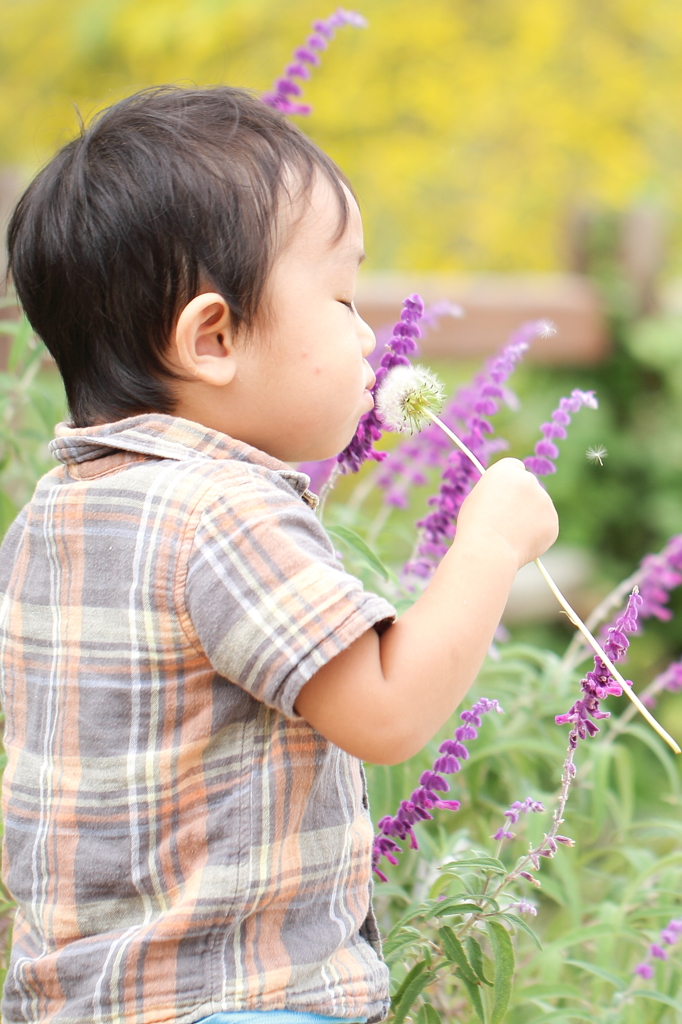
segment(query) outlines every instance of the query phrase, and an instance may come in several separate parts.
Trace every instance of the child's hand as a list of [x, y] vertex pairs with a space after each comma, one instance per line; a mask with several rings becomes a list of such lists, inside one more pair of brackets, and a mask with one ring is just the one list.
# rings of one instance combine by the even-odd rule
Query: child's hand
[[519, 568], [538, 557], [554, 543], [558, 534], [558, 517], [552, 501], [533, 474], [526, 470], [522, 462], [516, 459], [504, 458], [490, 467], [476, 485], [465, 501], [460, 512], [457, 529], [458, 539], [472, 545], [485, 543], [492, 537], [503, 540], [513, 550]]

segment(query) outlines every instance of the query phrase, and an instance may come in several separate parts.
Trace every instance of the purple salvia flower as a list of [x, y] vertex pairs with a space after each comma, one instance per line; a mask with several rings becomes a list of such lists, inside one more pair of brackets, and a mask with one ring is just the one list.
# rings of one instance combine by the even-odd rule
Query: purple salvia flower
[[[397, 508], [406, 508], [409, 503], [408, 494], [408, 486], [424, 486], [427, 482], [427, 478], [419, 467], [409, 468], [406, 449], [405, 465], [401, 467], [400, 473], [405, 470], [405, 480], [400, 479], [400, 474], [395, 473], [396, 485], [386, 493], [384, 499], [386, 503]], [[319, 493], [329, 478], [333, 469], [338, 463], [337, 456], [326, 460], [300, 463], [297, 468], [311, 477], [310, 488], [315, 493]], [[462, 308], [447, 300], [439, 300], [425, 308], [419, 323], [421, 333], [436, 326], [442, 316], [462, 316]], [[385, 354], [387, 345], [392, 341], [394, 328], [390, 326], [377, 331], [377, 344], [368, 361], [376, 370]], [[415, 348], [413, 355], [419, 353], [415, 338]], [[444, 442], [443, 447], [449, 451], [449, 445]], [[391, 459], [392, 452], [387, 454], [387, 461]], [[415, 434], [415, 439], [421, 436]], [[442, 433], [437, 431], [441, 438]]]
[[649, 980], [654, 976], [654, 971], [651, 965], [643, 962], [635, 966], [634, 973], [640, 976], [645, 980]]
[[[674, 945], [679, 939], [682, 934], [682, 918], [670, 920], [661, 933], [661, 943], [651, 943], [648, 950], [648, 958], [654, 958], [664, 961], [668, 959], [668, 953], [664, 947]], [[633, 973], [640, 976], [645, 980], [649, 980], [653, 977], [654, 971], [652, 966], [646, 960], [636, 966]]]
[[297, 467], [298, 471], [307, 474], [310, 479], [309, 487], [315, 494], [319, 494], [322, 488], [327, 481], [333, 468], [336, 464], [336, 456], [330, 458], [325, 460], [300, 463]]
[[[524, 801], [515, 801], [503, 815], [508, 819], [508, 824], [516, 824], [521, 814], [525, 814], [531, 812], [539, 813], [545, 810], [544, 805], [537, 801], [533, 801], [531, 797], [527, 797]], [[497, 841], [515, 838], [515, 834], [507, 830], [503, 824], [496, 832], [492, 838]]]
[[642, 602], [641, 617], [655, 617], [662, 621], [669, 621], [673, 614], [667, 606], [670, 592], [682, 583], [682, 534], [672, 536], [661, 553], [645, 555], [640, 564], [641, 574], [639, 585]]
[[[668, 605], [671, 591], [682, 585], [682, 533], [672, 536], [662, 550], [658, 553], [646, 555], [641, 561], [635, 577], [638, 581], [640, 595], [642, 599], [639, 615], [640, 629], [642, 619], [654, 617], [662, 621], [669, 621], [673, 615]], [[654, 679], [649, 688], [651, 692], [648, 697], [643, 697], [643, 702], [649, 706], [655, 706], [654, 694], [664, 689], [677, 693], [682, 687], [682, 659], [671, 663], [666, 670]], [[602, 632], [602, 636], [608, 635], [608, 626]]]
[[[413, 355], [417, 348], [416, 341], [421, 335], [419, 324], [424, 311], [424, 305], [419, 295], [415, 294], [404, 300], [400, 319], [393, 329], [392, 335], [387, 345], [376, 373], [376, 381], [371, 393], [375, 395], [389, 370], [397, 366], [410, 366], [409, 356]], [[375, 451], [373, 443], [380, 438], [385, 428], [379, 417], [377, 410], [373, 408], [361, 417], [356, 433], [348, 446], [336, 458], [344, 472], [357, 472], [367, 459], [382, 461], [387, 453]]]
[[[385, 856], [390, 863], [397, 864], [396, 855], [402, 851], [394, 839], [405, 840], [409, 838], [411, 848], [418, 849], [418, 843], [412, 827], [421, 820], [429, 820], [433, 817], [429, 812], [434, 808], [456, 811], [461, 806], [458, 800], [443, 800], [439, 794], [449, 791], [449, 784], [441, 773], [449, 770], [438, 766], [442, 759], [438, 757], [432, 769], [424, 771], [419, 780], [420, 786], [412, 792], [409, 799], [401, 801], [397, 814], [384, 816], [378, 823], [378, 833], [373, 841], [372, 868], [381, 881], [387, 881], [387, 877], [379, 868], [380, 859]], [[466, 723], [455, 730], [455, 740], [445, 740], [439, 749], [458, 763], [451, 772], [460, 770], [459, 760], [465, 760], [469, 756], [462, 740], [477, 738], [477, 730], [481, 725], [481, 716], [491, 712], [504, 713], [498, 701], [482, 698], [472, 708], [461, 713], [460, 720]]]
[[504, 812], [504, 816], [507, 817], [512, 824], [516, 824], [521, 814], [532, 812], [536, 813], [545, 811], [544, 805], [527, 797], [523, 802], [517, 801], [512, 804], [508, 810]]
[[540, 881], [527, 871], [519, 871], [519, 876], [523, 878], [527, 881], [531, 883], [538, 888], [542, 887]]
[[[588, 672], [581, 682], [582, 696], [567, 713], [555, 717], [556, 724], [571, 724], [572, 728], [569, 734], [569, 744], [572, 749], [576, 747], [579, 739], [585, 739], [587, 735], [593, 736], [600, 731], [591, 719], [602, 719], [610, 717], [610, 713], [600, 710], [600, 702], [610, 695], [620, 696], [623, 688], [615, 680], [600, 657], [595, 655], [593, 669]], [[605, 653], [613, 663], [623, 659], [629, 645], [629, 641], [626, 634], [636, 632], [637, 628], [638, 609], [642, 602], [637, 587], [635, 587], [622, 614], [610, 628], [603, 646]]]
[[[446, 316], [459, 317], [463, 315], [462, 308], [446, 299], [436, 301], [425, 307], [419, 324], [422, 336], [429, 330], [437, 328], [442, 317]], [[378, 367], [387, 345], [391, 340], [394, 328], [392, 324], [387, 324], [380, 327], [375, 331], [376, 345], [368, 357], [368, 361], [374, 369]], [[419, 353], [418, 343], [414, 351], [415, 355]]]
[[563, 439], [567, 436], [566, 427], [571, 423], [571, 415], [577, 413], [583, 406], [595, 409], [599, 406], [593, 391], [585, 392], [575, 388], [570, 396], [561, 398], [559, 405], [553, 412], [549, 421], [541, 425], [542, 438], [535, 446], [534, 455], [524, 460], [527, 469], [538, 476], [547, 475], [557, 471], [553, 461], [559, 456], [559, 450], [553, 440]]
[[283, 75], [276, 80], [271, 91], [263, 94], [261, 98], [263, 103], [285, 114], [309, 115], [311, 111], [311, 106], [293, 101], [291, 97], [301, 95], [302, 89], [295, 79], [306, 80], [310, 78], [310, 68], [320, 65], [319, 53], [327, 48], [328, 43], [333, 37], [336, 29], [349, 25], [356, 27], [366, 27], [367, 21], [361, 14], [340, 8], [327, 18], [313, 22], [313, 33], [308, 37], [304, 46], [297, 48], [294, 52], [294, 61], [287, 65]]
[[520, 901], [509, 905], [509, 910], [515, 910], [519, 913], [524, 914], [528, 914], [532, 916], [537, 916], [537, 907], [524, 899]]
[[[477, 469], [463, 452], [452, 449], [442, 432], [434, 424], [412, 440], [412, 448], [400, 447], [397, 456], [406, 451], [410, 453], [413, 462], [421, 456], [424, 466], [445, 465], [438, 493], [428, 500], [433, 510], [416, 524], [420, 531], [414, 556], [405, 567], [406, 574], [427, 579], [449, 547], [456, 531], [456, 520], [463, 503], [479, 476]], [[485, 467], [494, 452], [506, 447], [506, 442], [491, 439], [493, 428], [489, 418], [498, 411], [500, 401], [508, 397], [504, 384], [528, 348], [532, 337], [554, 331], [545, 321], [530, 321], [521, 327], [497, 356], [488, 362], [483, 372], [476, 377], [470, 386], [460, 390], [441, 415], [445, 423], [460, 434], [464, 442]], [[385, 484], [389, 477], [383, 473], [379, 482]]]
[[657, 700], [656, 695], [663, 690], [671, 692], [679, 692], [682, 688], [682, 660], [676, 660], [669, 664], [665, 670], [654, 678], [648, 688], [641, 696], [642, 701], [647, 707], [651, 708], [655, 707]]

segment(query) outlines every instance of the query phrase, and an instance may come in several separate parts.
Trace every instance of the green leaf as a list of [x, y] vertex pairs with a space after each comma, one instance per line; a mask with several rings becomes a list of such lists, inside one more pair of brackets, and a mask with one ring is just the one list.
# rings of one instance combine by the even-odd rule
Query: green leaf
[[575, 966], [604, 980], [615, 986], [619, 991], [623, 991], [627, 986], [630, 983], [618, 975], [594, 964], [579, 960], [568, 959], [563, 962], [572, 966]]
[[538, 950], [542, 951], [542, 945], [539, 939], [531, 927], [523, 919], [516, 915], [504, 912], [501, 912], [495, 916], [503, 918], [526, 932], [530, 937]]
[[[400, 918], [391, 929], [388, 934], [385, 941], [390, 941], [403, 928], [410, 922], [423, 915], [424, 911], [421, 907], [416, 908], [412, 907], [409, 911]], [[385, 884], [382, 888], [382, 894], [388, 890]]]
[[490, 1024], [500, 1024], [506, 1012], [511, 994], [515, 965], [514, 949], [510, 936], [502, 925], [494, 921], [486, 921], [486, 927], [491, 945], [495, 967], [494, 992], [494, 1002]]
[[473, 984], [466, 979], [458, 970], [455, 973], [466, 989], [472, 1002], [475, 1011], [481, 1024], [486, 1024], [484, 1009], [482, 1003], [480, 986], [477, 984]]
[[442, 1019], [440, 1015], [430, 1003], [423, 1003], [417, 1016], [417, 1024], [442, 1024]]
[[422, 960], [412, 968], [391, 1001], [391, 1006], [394, 1016], [392, 1024], [401, 1024], [404, 1020], [419, 994], [435, 979], [434, 973], [428, 970], [427, 960]]
[[430, 916], [437, 917], [458, 914], [470, 914], [481, 913], [481, 907], [475, 903], [470, 902], [462, 903], [455, 900], [444, 900], [439, 902], [435, 902], [430, 911]]
[[[433, 918], [438, 915], [434, 912], [440, 907], [446, 906], [449, 907], [457, 905], [458, 901], [461, 903], [469, 903], [475, 900], [485, 903], [490, 907], [497, 912], [500, 908], [500, 904], [491, 896], [486, 896], [485, 893], [471, 893], [458, 893], [454, 896], [447, 896], [441, 900], [431, 900], [427, 903], [423, 903], [424, 915]], [[476, 909], [480, 911], [481, 907], [477, 905]]]
[[443, 892], [451, 883], [449, 877], [440, 875], [429, 889], [428, 898], [430, 900], [434, 900], [443, 893]]
[[466, 941], [469, 956], [469, 960], [474, 971], [478, 979], [484, 984], [491, 986], [493, 983], [488, 980], [485, 974], [484, 967], [483, 953], [480, 945], [476, 939], [470, 936]]
[[634, 997], [638, 997], [647, 998], [657, 1002], [663, 1003], [673, 1008], [682, 1014], [682, 1002], [678, 1001], [667, 995], [654, 990], [644, 989], [637, 989], [632, 993]]
[[383, 950], [384, 959], [389, 967], [406, 955], [410, 949], [414, 951], [419, 948], [423, 948], [427, 945], [427, 941], [421, 934], [416, 936], [406, 936], [402, 937], [402, 941], [397, 940], [389, 946], [385, 946]]
[[418, 977], [428, 965], [425, 959], [415, 964], [405, 977], [400, 985], [391, 999], [391, 1003], [392, 1007], [398, 1005], [403, 995], [406, 988], [414, 978]]
[[507, 869], [503, 863], [498, 859], [484, 854], [463, 858], [454, 862], [450, 862], [441, 868], [442, 873], [458, 875], [464, 869], [468, 872], [475, 868], [483, 869], [487, 872], [499, 874], [507, 874]]
[[446, 926], [442, 926], [438, 933], [441, 939], [443, 950], [447, 959], [458, 966], [462, 975], [473, 985], [478, 985], [479, 981], [468, 960], [462, 944], [450, 927]]
[[330, 535], [344, 542], [348, 547], [352, 549], [357, 556], [368, 565], [386, 581], [390, 580], [390, 574], [387, 568], [368, 546], [364, 540], [355, 532], [343, 526], [337, 526], [335, 527], [326, 527], [326, 532]]

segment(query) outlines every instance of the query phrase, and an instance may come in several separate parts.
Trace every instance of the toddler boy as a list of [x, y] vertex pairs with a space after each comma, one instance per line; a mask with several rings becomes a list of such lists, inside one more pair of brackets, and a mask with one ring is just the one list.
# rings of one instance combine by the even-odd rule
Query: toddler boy
[[110, 108], [53, 159], [20, 199], [9, 229], [10, 268], [22, 306], [62, 373], [72, 416], [51, 445], [59, 466], [43, 477], [0, 551], [0, 663], [8, 761], [3, 788], [4, 878], [17, 903], [14, 945], [3, 1001], [4, 1024], [53, 1021], [65, 1024], [307, 1022], [332, 1019], [380, 1021], [388, 1010], [388, 982], [370, 899], [372, 836], [361, 759], [391, 765], [416, 753], [452, 713], [480, 668], [517, 569], [554, 542], [557, 517], [545, 492], [517, 460], [503, 459], [479, 481], [462, 509], [456, 540], [422, 597], [396, 622], [393, 608], [342, 570], [315, 513], [307, 478], [287, 463], [326, 458], [345, 448], [372, 399], [373, 373], [366, 360], [375, 340], [352, 304], [363, 239], [360, 215], [348, 183], [333, 162], [283, 117], [240, 89], [165, 89], [138, 94]]

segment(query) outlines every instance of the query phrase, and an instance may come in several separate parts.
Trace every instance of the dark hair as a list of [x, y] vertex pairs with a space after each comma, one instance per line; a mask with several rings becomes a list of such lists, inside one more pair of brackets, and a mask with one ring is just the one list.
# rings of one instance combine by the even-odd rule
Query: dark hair
[[308, 189], [316, 173], [322, 172], [335, 188], [340, 210], [340, 234], [346, 226], [348, 206], [342, 183], [349, 185], [337, 166], [292, 123], [245, 90], [227, 87], [192, 89], [166, 87], [142, 91], [103, 111], [85, 131], [62, 149], [31, 183], [16, 207], [8, 229], [9, 268], [18, 296], [32, 325], [53, 356], [63, 378], [74, 425], [84, 426], [149, 411], [173, 412], [173, 374], [163, 357], [181, 308], [206, 286], [219, 292], [229, 305], [235, 330], [252, 326], [279, 242], [275, 231], [279, 196], [287, 187], [287, 172], [294, 170], [297, 188]]

